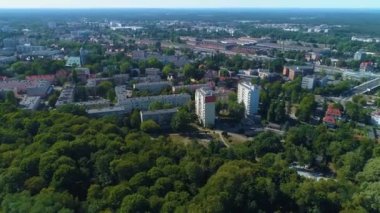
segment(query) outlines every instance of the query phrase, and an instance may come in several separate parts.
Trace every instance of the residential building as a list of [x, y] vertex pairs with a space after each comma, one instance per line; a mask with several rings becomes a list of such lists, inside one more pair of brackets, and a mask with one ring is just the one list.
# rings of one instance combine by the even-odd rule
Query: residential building
[[19, 43], [18, 39], [14, 38], [4, 38], [2, 44], [3, 42], [3, 48], [9, 48], [14, 50]]
[[91, 109], [87, 110], [87, 113], [89, 116], [98, 117], [113, 115], [119, 116], [122, 115], [129, 113], [125, 110], [125, 108], [121, 106], [116, 106], [114, 107], [109, 107], [97, 109]]
[[17, 80], [3, 80], [5, 81], [0, 81], [0, 90], [10, 91], [14, 91], [16, 95], [17, 94], [28, 94], [28, 96], [35, 96], [46, 97], [52, 91], [52, 87], [50, 83], [47, 81], [37, 81]]
[[290, 80], [294, 80], [299, 76], [303, 76], [310, 75], [314, 73], [314, 66], [284, 66], [283, 73], [283, 75], [288, 77]]
[[122, 85], [126, 84], [129, 79], [129, 74], [118, 74], [113, 76], [113, 80], [116, 85]]
[[373, 72], [375, 68], [375, 66], [373, 62], [362, 62], [360, 65], [360, 71], [363, 72]]
[[87, 109], [96, 109], [109, 107], [111, 103], [109, 100], [105, 99], [100, 99], [98, 100], [93, 100], [82, 102], [75, 102], [75, 105], [80, 106], [82, 106]]
[[377, 110], [371, 113], [371, 120], [373, 124], [373, 125], [380, 126], [380, 110]]
[[113, 78], [91, 78], [87, 80], [86, 87], [90, 88], [94, 88], [99, 84], [102, 82], [109, 81], [113, 80], [111, 79]]
[[325, 115], [324, 119], [323, 117], [323, 122], [328, 126], [333, 128], [336, 127], [337, 121], [341, 119], [342, 117], [342, 113], [340, 109], [336, 107], [332, 104], [330, 104], [327, 109]]
[[81, 67], [82, 65], [81, 58], [79, 57], [69, 57], [66, 62], [66, 67]]
[[23, 108], [29, 110], [37, 110], [41, 102], [41, 97], [35, 96], [32, 97], [28, 96], [25, 95], [21, 101], [20, 101], [19, 105]]
[[116, 98], [117, 102], [117, 105], [122, 105], [122, 103], [124, 103], [127, 99], [132, 97], [132, 90], [127, 90], [126, 86], [116, 86], [115, 89]]
[[14, 62], [18, 59], [14, 56], [0, 56], [0, 64], [9, 64]]
[[215, 124], [215, 113], [216, 97], [211, 89], [207, 88], [201, 88], [196, 90], [195, 97], [195, 109], [200, 123], [205, 127], [213, 127]]
[[162, 73], [160, 69], [156, 68], [146, 68], [145, 70], [145, 74], [149, 76], [154, 75], [152, 76], [157, 75], [161, 75]]
[[26, 44], [22, 45], [18, 45], [17, 48], [17, 52], [20, 53], [28, 53], [33, 52], [42, 51], [46, 49], [44, 46], [33, 46], [29, 44]]
[[53, 88], [50, 82], [46, 81], [37, 81], [37, 84], [33, 87], [27, 88], [26, 92], [28, 96], [37, 96], [43, 98], [47, 97], [53, 90]]
[[160, 82], [156, 82], [138, 83], [134, 84], [133, 87], [134, 90], [143, 91], [147, 91], [155, 94], [159, 94], [162, 90], [171, 86], [172, 84], [171, 82], [167, 81], [162, 81]]
[[143, 82], [160, 82], [161, 80], [161, 76], [156, 75], [154, 76], [138, 77], [134, 77], [132, 80], [142, 83]]
[[175, 95], [170, 95], [150, 96], [146, 97], [130, 98], [122, 100], [118, 100], [117, 106], [121, 106], [125, 107], [125, 111], [128, 112], [126, 113], [131, 112], [135, 109], [142, 110], [140, 111], [145, 111], [149, 109], [150, 104], [154, 102], [158, 102], [168, 104], [174, 107], [179, 107], [184, 105], [190, 101], [192, 97], [188, 94], [177, 94]]
[[185, 90], [191, 92], [193, 92], [200, 88], [204, 88], [202, 87], [213, 89], [215, 86], [213, 82], [208, 82], [210, 83], [202, 84], [198, 84], [182, 85], [174, 86], [172, 87], [172, 91], [173, 93], [177, 93]]
[[171, 124], [171, 120], [178, 110], [177, 108], [172, 108], [174, 109], [167, 109], [151, 111], [141, 111], [140, 114], [141, 118], [141, 122], [147, 121], [148, 120], [152, 120], [158, 124], [161, 128], [161, 129], [170, 128]]
[[74, 87], [69, 87], [71, 86], [67, 87], [62, 90], [60, 95], [55, 105], [57, 107], [67, 104], [72, 104], [74, 101], [74, 94], [75, 90]]
[[354, 55], [354, 60], [360, 61], [364, 58], [366, 54], [363, 50], [361, 50], [357, 51]]
[[302, 82], [301, 86], [303, 89], [307, 89], [310, 90], [314, 89], [314, 87], [316, 83], [316, 77], [314, 76], [306, 76], [302, 78]]
[[51, 74], [47, 74], [49, 75], [34, 75], [26, 76], [25, 79], [29, 81], [47, 81], [51, 83], [55, 83], [54, 82], [56, 78], [56, 76]]
[[259, 107], [260, 92], [260, 88], [257, 86], [247, 82], [240, 82], [238, 85], [238, 103], [243, 103], [245, 107], [245, 116], [247, 117], [251, 117], [258, 113]]
[[315, 61], [319, 60], [321, 55], [319, 54], [321, 53], [312, 52], [307, 53], [305, 55], [305, 59], [308, 61]]

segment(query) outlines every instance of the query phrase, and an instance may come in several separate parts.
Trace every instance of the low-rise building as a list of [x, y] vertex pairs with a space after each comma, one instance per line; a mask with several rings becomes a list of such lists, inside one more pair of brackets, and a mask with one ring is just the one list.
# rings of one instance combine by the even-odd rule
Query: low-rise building
[[324, 119], [323, 117], [323, 122], [328, 126], [333, 128], [336, 127], [338, 119], [339, 120], [341, 120], [342, 116], [342, 113], [340, 109], [336, 107], [332, 104], [330, 104], [327, 109], [325, 115]]
[[129, 79], [129, 74], [118, 74], [113, 76], [113, 80], [116, 85], [122, 85], [127, 84], [127, 83]]
[[39, 83], [33, 87], [28, 88], [26, 92], [28, 96], [38, 96], [42, 98], [44, 98], [48, 96], [53, 90], [53, 88], [50, 82], [46, 81], [36, 81]]
[[160, 124], [161, 129], [170, 128], [172, 118], [176, 113], [179, 110], [176, 108], [172, 108], [174, 109], [167, 109], [151, 111], [141, 111], [140, 114], [141, 118], [141, 122], [152, 120], [158, 124], [159, 126]]
[[157, 75], [149, 75], [151, 76], [141, 77], [135, 77], [131, 80], [136, 81], [141, 83], [146, 82], [159, 82], [161, 81], [161, 77]]
[[362, 62], [360, 65], [360, 71], [363, 72], [373, 72], [375, 68], [374, 63], [372, 62]]
[[172, 84], [171, 82], [167, 81], [162, 81], [160, 82], [156, 82], [138, 83], [134, 84], [133, 87], [134, 90], [143, 91], [147, 91], [155, 94], [159, 94], [162, 90], [171, 86]]
[[154, 75], [152, 76], [157, 75], [161, 75], [162, 73], [160, 69], [156, 68], [146, 68], [145, 70], [145, 74], [149, 76], [150, 75]]
[[284, 66], [283, 73], [283, 75], [288, 77], [291, 80], [295, 80], [298, 76], [302, 76], [311, 75], [314, 73], [314, 66]]
[[117, 105], [122, 105], [120, 104], [125, 103], [125, 101], [129, 98], [131, 98], [133, 94], [132, 95], [132, 90], [129, 90], [125, 87], [127, 86], [116, 86], [115, 89], [116, 98], [117, 102]]
[[44, 46], [34, 46], [29, 44], [25, 44], [23, 45], [18, 45], [16, 48], [18, 53], [23, 53], [21, 54], [27, 53], [39, 51], [42, 51], [46, 49]]
[[195, 97], [195, 110], [198, 117], [199, 122], [205, 127], [213, 127], [215, 124], [215, 117], [216, 119], [215, 113], [216, 115], [215, 109], [216, 101], [216, 97], [211, 89], [207, 88], [201, 88], [196, 90]]
[[124, 107], [120, 106], [116, 106], [114, 107], [109, 107], [97, 109], [91, 109], [87, 110], [87, 114], [90, 116], [94, 117], [98, 117], [114, 115], [119, 116], [119, 115], [123, 115], [128, 113], [125, 109]]
[[185, 94], [166, 95], [154, 96], [143, 97], [133, 98], [129, 98], [118, 102], [117, 106], [121, 106], [125, 107], [126, 112], [131, 112], [135, 109], [139, 110], [144, 111], [148, 110], [151, 103], [156, 102], [162, 103], [170, 105], [174, 107], [180, 107], [184, 105], [190, 101], [192, 97], [188, 94], [183, 93]]
[[74, 101], [74, 96], [75, 88], [73, 87], [65, 87], [61, 92], [61, 93], [55, 105], [57, 107], [59, 107], [68, 104], [72, 104]]
[[23, 108], [29, 110], [37, 110], [41, 102], [41, 97], [36, 96], [30, 97], [32, 96], [24, 96], [22, 100], [20, 101], [19, 105]]
[[68, 57], [67, 61], [66, 62], [66, 67], [81, 67], [82, 65], [81, 58], [79, 57]]
[[28, 94], [28, 96], [36, 96], [45, 97], [51, 93], [53, 89], [51, 85], [48, 81], [42, 81], [36, 80], [32, 81], [24, 80], [3, 80], [5, 81], [0, 81], [0, 90], [13, 91], [17, 94]]
[[93, 109], [106, 108], [110, 106], [111, 102], [109, 100], [105, 99], [101, 99], [97, 100], [93, 100], [81, 102], [79, 102], [73, 103], [78, 106], [82, 106], [86, 109]]
[[18, 59], [14, 56], [0, 56], [0, 64], [9, 64], [14, 62]]
[[181, 92], [185, 90], [190, 92], [194, 92], [196, 90], [200, 88], [208, 88], [213, 89], [215, 86], [213, 82], [208, 82], [210, 83], [202, 84], [196, 84], [184, 85], [180, 85], [174, 86], [172, 87], [172, 91], [173, 93], [177, 93]]
[[373, 125], [380, 126], [380, 110], [377, 110], [371, 113], [371, 121]]

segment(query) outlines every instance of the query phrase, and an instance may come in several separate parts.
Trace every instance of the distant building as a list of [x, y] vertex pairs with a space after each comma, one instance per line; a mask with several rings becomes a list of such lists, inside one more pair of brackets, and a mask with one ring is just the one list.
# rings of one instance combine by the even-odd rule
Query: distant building
[[176, 108], [172, 108], [174, 109], [167, 109], [151, 111], [141, 111], [140, 114], [141, 118], [141, 122], [152, 120], [158, 124], [161, 128], [161, 129], [170, 128], [172, 118], [176, 113], [179, 110]]
[[363, 50], [361, 50], [357, 51], [354, 55], [354, 60], [360, 61], [364, 58], [366, 54]]
[[362, 62], [360, 65], [360, 71], [363, 72], [373, 72], [375, 68], [375, 66], [373, 62]]
[[244, 82], [240, 82], [238, 85], [238, 103], [243, 103], [245, 107], [245, 116], [247, 117], [251, 117], [258, 113], [259, 107], [260, 92], [260, 88], [250, 83]]
[[14, 56], [0, 56], [0, 64], [9, 64], [14, 62], [18, 59]]
[[75, 90], [74, 87], [67, 87], [62, 90], [60, 95], [55, 105], [57, 107], [59, 107], [68, 104], [72, 104], [74, 101], [74, 94]]
[[12, 80], [3, 80], [5, 81], [0, 81], [0, 90], [3, 91], [14, 91], [16, 95], [17, 94], [28, 94], [28, 96], [38, 96], [42, 98], [47, 97], [45, 96], [49, 95], [53, 88], [52, 88], [51, 84], [47, 81], [40, 81]]
[[122, 103], [124, 103], [127, 99], [132, 97], [132, 92], [131, 90], [127, 90], [126, 87], [127, 86], [116, 86], [115, 89], [116, 98], [117, 102], [117, 105], [122, 105]]
[[174, 107], [179, 107], [184, 105], [190, 101], [192, 97], [188, 94], [177, 94], [175, 95], [169, 95], [151, 96], [145, 97], [131, 98], [119, 99], [117, 105], [118, 106], [122, 106], [126, 109], [124, 110], [128, 113], [131, 112], [135, 109], [139, 110], [144, 111], [148, 110], [151, 103], [156, 102], [168, 104]]
[[310, 52], [305, 54], [305, 59], [308, 61], [315, 61], [319, 60], [321, 55], [318, 53], [314, 52]]
[[283, 73], [283, 75], [288, 77], [290, 80], [294, 80], [299, 76], [303, 76], [310, 75], [314, 73], [314, 66], [284, 66]]
[[301, 86], [303, 89], [307, 89], [310, 90], [314, 89], [315, 83], [316, 85], [316, 80], [315, 76], [306, 76], [302, 78], [302, 82]]
[[111, 78], [91, 78], [87, 80], [86, 87], [90, 88], [94, 88], [95, 87], [101, 83], [106, 81], [110, 81], [113, 79]]
[[17, 52], [23, 54], [33, 52], [42, 51], [46, 49], [44, 46], [33, 46], [29, 44], [25, 44], [23, 45], [18, 45], [17, 48]]
[[113, 80], [116, 85], [122, 85], [126, 84], [129, 79], [129, 74], [118, 74], [113, 76]]
[[155, 82], [141, 83], [137, 83], [133, 85], [133, 89], [135, 90], [142, 91], [147, 91], [155, 94], [159, 94], [162, 90], [171, 86], [171, 82], [167, 81], [163, 81], [161, 82]]
[[213, 91], [207, 88], [201, 88], [196, 90], [195, 97], [195, 109], [200, 123], [205, 127], [213, 127], [215, 124], [215, 114], [216, 96], [215, 96]]
[[38, 81], [37, 85], [36, 85], [33, 87], [28, 88], [26, 92], [28, 96], [37, 96], [43, 98], [47, 97], [53, 90], [53, 88], [50, 82], [46, 81]]
[[215, 85], [214, 84], [213, 82], [208, 82], [210, 83], [202, 84], [198, 84], [182, 85], [174, 86], [172, 87], [172, 91], [173, 93], [177, 93], [182, 91], [185, 90], [191, 92], [193, 92], [200, 88], [208, 88], [213, 89]]
[[152, 76], [140, 77], [135, 77], [131, 79], [133, 80], [141, 83], [144, 82], [159, 82], [161, 81], [161, 77], [157, 75], [156, 76]]
[[373, 125], [375, 125], [380, 126], [380, 110], [378, 110], [371, 113], [371, 120]]
[[49, 75], [34, 75], [26, 76], [25, 79], [29, 81], [47, 81], [51, 83], [55, 83], [54, 82], [56, 78], [56, 76], [51, 74]]
[[19, 43], [19, 41], [17, 39], [13, 38], [4, 38], [2, 44], [3, 42], [3, 48], [9, 48], [14, 50]]
[[160, 69], [156, 68], [146, 68], [145, 70], [145, 74], [148, 75], [161, 75], [162, 73]]
[[341, 110], [335, 107], [334, 105], [330, 104], [327, 109], [325, 115], [325, 117], [323, 119], [323, 123], [324, 123], [328, 126], [333, 128], [336, 127], [337, 121], [341, 119], [342, 118], [342, 114]]
[[95, 117], [109, 116], [112, 115], [123, 115], [128, 113], [125, 109], [125, 108], [120, 106], [117, 106], [113, 107], [109, 107], [97, 109], [91, 109], [87, 110], [88, 115]]
[[75, 105], [84, 107], [86, 109], [96, 109], [109, 107], [111, 103], [110, 102], [109, 100], [105, 99], [101, 99], [99, 100], [95, 100], [80, 102], [76, 102], [74, 103]]
[[37, 110], [37, 109], [39, 106], [41, 102], [41, 98], [37, 96], [37, 97], [24, 96], [22, 100], [20, 101], [19, 105], [23, 108], [29, 110]]
[[69, 57], [66, 62], [66, 67], [81, 67], [82, 65], [81, 58], [79, 57]]

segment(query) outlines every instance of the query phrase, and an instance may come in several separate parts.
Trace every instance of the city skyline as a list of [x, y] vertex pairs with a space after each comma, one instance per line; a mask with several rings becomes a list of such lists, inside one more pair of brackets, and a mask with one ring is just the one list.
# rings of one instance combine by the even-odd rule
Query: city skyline
[[49, 0], [30, 1], [24, 0], [16, 0], [10, 1], [0, 2], [0, 8], [374, 8], [380, 8], [380, 1], [364, 0], [360, 1], [350, 0], [345, 1], [341, 0], [333, 1], [323, 0], [311, 2], [306, 1], [302, 2], [295, 0], [290, 0], [286, 1], [280, 0], [222, 0], [195, 0], [182, 2], [173, 0], [111, 0], [107, 1], [93, 0], [94, 1], [86, 0], [81, 1], [69, 0], [62, 0], [58, 2]]

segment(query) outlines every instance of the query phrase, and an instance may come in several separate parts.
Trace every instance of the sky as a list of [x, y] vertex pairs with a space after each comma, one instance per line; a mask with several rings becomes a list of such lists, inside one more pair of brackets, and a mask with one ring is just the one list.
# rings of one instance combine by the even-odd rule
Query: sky
[[0, 0], [0, 8], [380, 8], [380, 0]]

